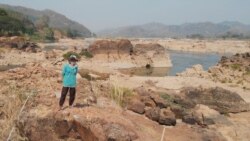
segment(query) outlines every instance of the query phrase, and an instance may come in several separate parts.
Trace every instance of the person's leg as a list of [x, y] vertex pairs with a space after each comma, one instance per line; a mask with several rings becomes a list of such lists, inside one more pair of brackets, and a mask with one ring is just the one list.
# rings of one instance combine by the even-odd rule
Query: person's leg
[[65, 101], [67, 93], [68, 93], [69, 88], [67, 87], [63, 87], [62, 90], [60, 99], [59, 104], [60, 107], [62, 107]]
[[70, 93], [69, 106], [72, 106], [74, 102], [75, 98], [76, 90], [75, 88], [70, 88]]

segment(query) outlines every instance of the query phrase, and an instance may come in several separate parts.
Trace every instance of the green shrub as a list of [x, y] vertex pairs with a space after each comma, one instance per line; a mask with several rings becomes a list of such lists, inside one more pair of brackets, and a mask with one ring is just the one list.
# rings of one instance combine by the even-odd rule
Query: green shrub
[[231, 67], [233, 70], [239, 70], [241, 66], [241, 64], [232, 64]]
[[8, 15], [6, 11], [5, 10], [0, 8], [0, 16], [7, 16]]
[[79, 55], [84, 56], [87, 58], [93, 58], [92, 52], [91, 54], [90, 52], [86, 50], [82, 50]]
[[173, 97], [172, 97], [169, 95], [165, 93], [161, 93], [160, 96], [161, 97], [165, 100], [169, 102], [173, 102], [174, 101]]
[[81, 58], [79, 54], [75, 52], [69, 51], [71, 52], [68, 52], [64, 54], [63, 53], [63, 58], [66, 60], [68, 60], [71, 55], [74, 55], [78, 58], [76, 59], [80, 59]]

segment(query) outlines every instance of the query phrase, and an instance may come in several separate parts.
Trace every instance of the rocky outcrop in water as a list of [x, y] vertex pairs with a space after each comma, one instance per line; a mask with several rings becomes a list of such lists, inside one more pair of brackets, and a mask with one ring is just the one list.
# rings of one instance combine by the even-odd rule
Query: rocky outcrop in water
[[133, 49], [133, 54], [132, 58], [137, 64], [141, 64], [139, 63], [143, 62], [143, 64], [148, 64], [149, 66], [156, 67], [168, 67], [172, 65], [171, 62], [169, 55], [164, 47], [158, 44], [154, 44], [150, 43], [151, 44], [136, 44], [134, 48]]
[[205, 78], [209, 77], [209, 74], [204, 70], [202, 65], [198, 64], [191, 67], [192, 68], [188, 68], [183, 72], [175, 74], [178, 76], [191, 77], [198, 77]]
[[172, 65], [169, 57], [166, 51], [163, 47], [158, 44], [140, 44], [133, 46], [129, 40], [121, 39], [123, 40], [101, 40], [94, 42], [91, 46], [90, 44], [89, 50], [94, 56], [93, 61], [96, 61], [103, 62], [105, 65], [108, 61], [108, 65], [112, 65], [117, 66], [128, 68], [135, 67], [168, 67]]
[[129, 40], [123, 39], [121, 40], [113, 41], [105, 40], [101, 40], [97, 41], [90, 45], [89, 50], [93, 55], [102, 54], [118, 55], [117, 56], [124, 54], [129, 54], [133, 49], [133, 47]]

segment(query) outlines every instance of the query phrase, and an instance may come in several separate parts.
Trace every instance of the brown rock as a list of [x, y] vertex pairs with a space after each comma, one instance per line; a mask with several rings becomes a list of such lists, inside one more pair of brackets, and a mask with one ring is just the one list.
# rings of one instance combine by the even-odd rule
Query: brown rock
[[199, 126], [190, 126], [184, 124], [180, 124], [182, 125], [175, 126], [172, 128], [166, 128], [165, 133], [165, 141], [227, 141], [227, 139], [219, 133], [213, 130], [204, 128], [200, 128]]
[[199, 123], [203, 124], [204, 125], [208, 125], [215, 124], [216, 117], [217, 119], [220, 115], [221, 116], [219, 112], [212, 109], [207, 106], [199, 104], [200, 105], [197, 105], [194, 109], [193, 115], [198, 122]]
[[116, 123], [107, 121], [100, 118], [94, 118], [90, 119], [86, 118], [75, 117], [75, 123], [77, 131], [79, 132], [82, 139], [85, 139], [89, 141], [113, 141], [131, 141], [136, 139], [138, 137], [137, 136], [133, 131], [129, 130], [123, 125]]
[[154, 108], [151, 108], [146, 110], [145, 114], [146, 116], [147, 117], [152, 120], [155, 121], [159, 122], [157, 121], [159, 121], [160, 113], [160, 108], [158, 107]]
[[116, 54], [118, 55], [124, 53], [128, 55], [129, 55], [131, 50], [132, 50], [133, 47], [130, 41], [128, 40], [123, 39], [121, 40], [113, 41], [105, 40], [101, 40], [94, 42], [91, 46], [90, 44], [89, 50], [91, 53], [95, 55], [96, 54]]
[[160, 110], [159, 123], [161, 124], [171, 126], [175, 126], [176, 124], [176, 119], [174, 113], [169, 109], [162, 109]]
[[141, 100], [145, 105], [145, 106], [153, 108], [157, 106], [156, 105], [154, 101], [149, 97], [151, 96], [142, 96]]
[[142, 101], [136, 100], [132, 100], [132, 101], [128, 106], [128, 110], [130, 110], [137, 113], [142, 114], [146, 111], [144, 109], [145, 107], [144, 103], [140, 102]]
[[55, 128], [54, 128], [56, 133], [57, 133], [60, 138], [67, 137], [68, 135], [69, 129], [70, 131], [70, 126], [67, 120], [58, 120], [56, 121], [55, 122]]
[[183, 122], [194, 125], [195, 123], [196, 125], [199, 121], [196, 119], [197, 118], [192, 115], [192, 114], [190, 115], [185, 115], [182, 119]]
[[155, 102], [156, 106], [158, 106], [160, 108], [166, 108], [167, 106], [167, 102], [162, 98], [158, 95], [153, 93], [150, 95], [150, 96], [153, 101]]
[[136, 135], [132, 132], [127, 131], [124, 127], [118, 124], [113, 123], [111, 124], [106, 124], [104, 127], [105, 132], [107, 132], [108, 133], [107, 138], [108, 141], [131, 141], [133, 140], [133, 136], [134, 136]]
[[150, 96], [150, 92], [149, 92], [143, 87], [139, 87], [133, 90], [139, 95], [142, 96]]
[[219, 87], [215, 87], [217, 88], [204, 89], [196, 88], [185, 88], [184, 91], [180, 92], [184, 94], [184, 97], [180, 100], [195, 104], [200, 104], [207, 105], [208, 107], [220, 112], [221, 113], [236, 113], [240, 112], [249, 111], [250, 109], [250, 108], [249, 104], [244, 101], [237, 93], [229, 91]]
[[180, 106], [176, 105], [171, 105], [170, 107], [172, 112], [175, 114], [176, 118], [181, 119], [182, 119], [183, 116], [187, 115], [187, 113], [186, 109]]

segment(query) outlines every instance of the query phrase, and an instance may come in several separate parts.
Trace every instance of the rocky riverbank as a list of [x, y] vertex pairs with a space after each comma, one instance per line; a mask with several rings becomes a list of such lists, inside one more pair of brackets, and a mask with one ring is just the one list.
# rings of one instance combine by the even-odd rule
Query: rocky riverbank
[[208, 71], [204, 71], [201, 65], [196, 65], [191, 68], [189, 68], [185, 71], [176, 75], [180, 76], [193, 77], [198, 77], [208, 79], [215, 81], [220, 81], [218, 82], [224, 83], [232, 87], [240, 87], [246, 90], [250, 90], [250, 53], [243, 53], [241, 54], [237, 54], [231, 57], [222, 57], [220, 61], [216, 66], [211, 67]]
[[[47, 140], [88, 141], [106, 141], [110, 140], [119, 141], [152, 141], [156, 140], [195, 141], [207, 140], [220, 141], [233, 141], [237, 140], [246, 141], [249, 139], [250, 100], [249, 91], [243, 87], [240, 83], [238, 87], [231, 87], [228, 83], [224, 83], [218, 79], [211, 79], [212, 75], [198, 67], [192, 75], [184, 76], [148, 77], [142, 77], [125, 75], [118, 72], [113, 68], [119, 68], [124, 65], [131, 66], [145, 67], [148, 63], [151, 66], [170, 65], [170, 61], [165, 50], [161, 45], [152, 43], [134, 45], [128, 40], [99, 40], [90, 44], [90, 46], [87, 51], [93, 55], [92, 59], [83, 56], [78, 63], [80, 72], [77, 76], [77, 94], [74, 107], [70, 108], [65, 105], [62, 111], [58, 111], [58, 101], [60, 97], [61, 85], [61, 67], [66, 61], [62, 56], [69, 51], [73, 51], [80, 54], [82, 48], [75, 48], [73, 44], [68, 50], [55, 50], [30, 53], [23, 50], [3, 48], [8, 51], [1, 60], [6, 64], [7, 56], [16, 56], [9, 58], [9, 62], [18, 62], [26, 65], [20, 68], [11, 69], [0, 73], [0, 129], [0, 140], [5, 140], [9, 134], [12, 127], [15, 127], [11, 139], [16, 140], [49, 141]], [[238, 75], [232, 76], [231, 73], [220, 72], [220, 75], [234, 79], [238, 76], [243, 79], [245, 85], [245, 77], [249, 64], [249, 56], [246, 52], [245, 54], [238, 54], [230, 58], [223, 58], [217, 66], [221, 69], [237, 68], [237, 74], [243, 72], [244, 75]], [[27, 99], [29, 98], [23, 111], [18, 119], [19, 111]], [[21, 59], [23, 53], [29, 60]]]

